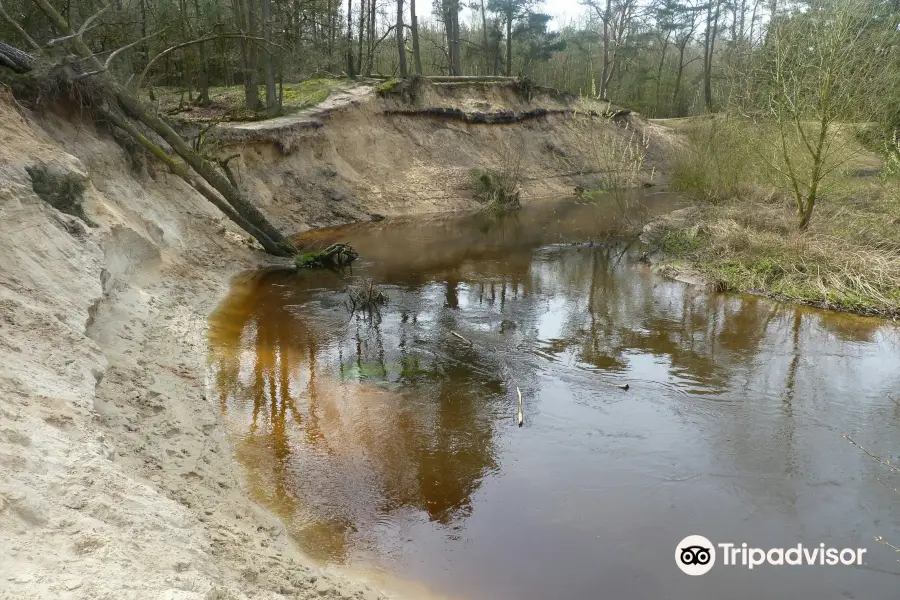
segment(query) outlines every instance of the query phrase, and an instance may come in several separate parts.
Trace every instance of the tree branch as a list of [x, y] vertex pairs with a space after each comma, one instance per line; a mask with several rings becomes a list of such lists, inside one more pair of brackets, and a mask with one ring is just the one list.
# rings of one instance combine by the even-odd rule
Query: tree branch
[[224, 33], [222, 34], [215, 34], [180, 43], [170, 47], [158, 54], [148, 62], [143, 71], [129, 83], [129, 87], [134, 91], [139, 90], [153, 65], [158, 61], [172, 52], [183, 48], [202, 43], [219, 39], [228, 39], [233, 38], [258, 41], [285, 50], [282, 46], [261, 37], [248, 36], [242, 33]]
[[156, 36], [167, 30], [168, 28], [163, 29], [143, 37], [116, 50], [112, 52], [106, 60], [103, 66], [103, 69], [82, 73], [76, 76], [75, 79], [81, 79], [90, 76], [95, 75], [108, 70], [113, 60], [123, 52], [126, 50], [135, 46], [146, 40]]
[[40, 45], [29, 35], [19, 23], [12, 19], [10, 15], [6, 11], [1, 2], [0, 3], [0, 17], [21, 36], [29, 45], [33, 50], [40, 51], [41, 49]]
[[93, 22], [97, 19], [111, 7], [113, 3], [108, 3], [101, 8], [100, 10], [84, 21], [79, 30], [74, 33], [58, 38], [50, 40], [46, 45], [50, 47], [67, 40], [75, 38], [81, 41], [83, 34], [93, 28], [92, 26]]

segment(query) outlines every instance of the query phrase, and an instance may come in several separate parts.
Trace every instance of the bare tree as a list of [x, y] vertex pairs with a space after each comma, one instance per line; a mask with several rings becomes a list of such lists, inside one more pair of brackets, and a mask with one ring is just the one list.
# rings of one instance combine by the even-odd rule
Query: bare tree
[[416, 11], [416, 0], [410, 0], [410, 18], [411, 22], [410, 26], [411, 30], [413, 55], [414, 59], [414, 66], [416, 74], [420, 75], [424, 74], [422, 68], [420, 42], [419, 37], [418, 21]]
[[603, 48], [601, 80], [599, 95], [602, 99], [608, 97], [610, 83], [618, 65], [621, 51], [625, 46], [631, 25], [636, 15], [638, 4], [637, 0], [601, 0], [587, 0], [587, 5], [593, 8], [602, 25], [602, 31], [601, 36]]
[[[405, 45], [405, 32], [403, 22], [403, 0], [397, 0], [397, 10], [396, 35], [399, 59], [399, 72], [401, 78], [407, 78], [408, 74], [407, 61]], [[416, 0], [410, 0], [412, 3]]]
[[348, 77], [353, 78], [355, 73], [354, 69], [353, 54], [353, 41], [352, 18], [352, 10], [353, 4], [352, 0], [348, 0], [347, 13], [347, 73]]
[[704, 65], [703, 80], [704, 100], [707, 111], [711, 112], [713, 108], [712, 81], [713, 58], [715, 49], [716, 36], [718, 31], [721, 6], [721, 0], [711, 0], [707, 5], [707, 10], [706, 29], [704, 41]]
[[[275, 67], [273, 57], [268, 45], [265, 49], [264, 65], [265, 77], [266, 105], [268, 116], [273, 116], [279, 112], [280, 108], [276, 94], [276, 86]], [[271, 0], [262, 0], [262, 37], [267, 42], [271, 42], [272, 29]]]
[[795, 201], [799, 230], [807, 230], [824, 179], [853, 156], [849, 148], [853, 136], [842, 130], [841, 122], [868, 121], [875, 112], [869, 101], [878, 97], [884, 81], [884, 51], [891, 45], [880, 42], [880, 36], [893, 27], [893, 22], [874, 23], [874, 6], [864, 0], [852, 0], [845, 2], [814, 2], [806, 13], [775, 22], [769, 36], [771, 41], [770, 58], [761, 68], [760, 85], [764, 102], [777, 124], [777, 135], [774, 143], [778, 159], [767, 162], [785, 181]]

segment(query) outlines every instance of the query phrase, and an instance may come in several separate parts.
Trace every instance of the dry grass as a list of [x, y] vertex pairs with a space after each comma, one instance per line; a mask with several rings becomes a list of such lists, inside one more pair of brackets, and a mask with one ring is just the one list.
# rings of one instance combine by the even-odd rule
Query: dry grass
[[499, 161], [500, 169], [474, 169], [471, 174], [472, 180], [473, 196], [484, 204], [486, 210], [501, 212], [511, 210], [518, 210], [521, 206], [521, 183], [523, 178], [522, 159], [518, 149], [506, 146], [503, 151]]
[[855, 313], [900, 316], [900, 201], [885, 191], [879, 198], [823, 207], [809, 231], [802, 234], [796, 231], [796, 216], [786, 202], [737, 201], [702, 207], [698, 225], [679, 224], [663, 228], [658, 238], [660, 247], [667, 253], [687, 260], [709, 277], [716, 289], [761, 292], [777, 297]]
[[799, 233], [793, 203], [749, 147], [754, 138], [735, 135], [741, 129], [732, 125], [708, 120], [701, 132], [684, 124], [691, 146], [676, 168], [675, 181], [678, 188], [694, 197], [700, 214], [687, 222], [671, 221], [659, 228], [655, 243], [669, 255], [680, 257], [704, 273], [718, 290], [752, 291], [829, 308], [865, 314], [900, 316], [900, 190], [897, 179], [886, 175], [877, 156], [849, 145], [846, 166], [836, 172], [820, 197], [808, 232]]

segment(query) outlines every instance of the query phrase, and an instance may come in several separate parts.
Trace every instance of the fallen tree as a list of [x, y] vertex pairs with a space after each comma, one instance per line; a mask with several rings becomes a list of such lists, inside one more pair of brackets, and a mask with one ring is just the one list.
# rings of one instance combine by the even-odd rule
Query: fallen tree
[[[123, 132], [209, 200], [231, 220], [259, 242], [268, 253], [280, 256], [290, 256], [297, 252], [290, 242], [218, 167], [199, 153], [162, 118], [142, 104], [139, 99], [116, 81], [109, 68], [113, 60], [134, 43], [112, 52], [105, 62], [101, 62], [84, 41], [83, 36], [97, 18], [109, 5], [88, 19], [76, 31], [47, 0], [34, 0], [35, 4], [63, 36], [50, 41], [47, 46], [57, 46], [62, 43], [68, 44], [86, 67], [75, 67], [76, 62], [65, 59], [49, 68], [67, 80], [70, 85], [78, 86], [82, 80], [91, 79], [90, 91], [95, 96], [89, 100], [97, 113]], [[17, 71], [30, 71], [34, 69], [35, 61], [22, 58], [19, 54], [4, 51], [0, 64], [15, 61]], [[142, 126], [159, 137], [183, 163], [143, 132]], [[28, 39], [38, 49], [38, 43]]]

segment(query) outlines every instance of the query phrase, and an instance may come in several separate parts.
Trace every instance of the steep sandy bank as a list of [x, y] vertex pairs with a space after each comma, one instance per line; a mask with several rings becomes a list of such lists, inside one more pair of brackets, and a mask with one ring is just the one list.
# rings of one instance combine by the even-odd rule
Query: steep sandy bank
[[[523, 202], [572, 195], [574, 187], [596, 188], [610, 169], [623, 167], [620, 155], [628, 143], [635, 147], [647, 141], [641, 180], [660, 182], [667, 166], [672, 140], [667, 128], [625, 114], [614, 122], [594, 115], [609, 110], [607, 103], [584, 103], [579, 99], [536, 89], [527, 101], [513, 84], [428, 84], [420, 85], [414, 99], [400, 93], [380, 96], [371, 85], [360, 84], [334, 94], [322, 105], [297, 114], [262, 122], [223, 124], [206, 133], [209, 144], [218, 144], [220, 156], [240, 155], [233, 163], [240, 180], [266, 205], [267, 213], [286, 228], [294, 231], [384, 216], [471, 209], [477, 207], [471, 193], [473, 169], [518, 169], [522, 174]], [[500, 117], [524, 119], [516, 124], [469, 123], [464, 120], [473, 116], [488, 120]], [[611, 138], [620, 141], [617, 148], [609, 147]]]
[[[3, 100], [0, 105], [0, 306], [0, 533], [6, 544], [0, 559], [0, 598], [149, 599], [378, 597], [361, 586], [326, 576], [309, 566], [285, 538], [281, 524], [250, 501], [243, 487], [241, 472], [222, 433], [214, 400], [205, 396], [204, 372], [206, 315], [225, 292], [229, 276], [237, 270], [261, 265], [265, 258], [246, 249], [242, 237], [173, 175], [132, 176], [123, 150], [84, 127], [53, 119], [38, 125]], [[86, 211], [99, 226], [92, 229], [44, 204], [34, 193], [24, 167], [41, 163], [87, 182]]]
[[[76, 120], [27, 115], [6, 95], [0, 101], [0, 359], [0, 534], [7, 543], [0, 560], [0, 596], [13, 598], [166, 599], [277, 598], [376, 598], [377, 592], [319, 571], [295, 551], [278, 520], [251, 502], [219, 421], [217, 400], [205, 395], [206, 318], [236, 271], [266, 264], [268, 259], [247, 247], [245, 236], [177, 178], [149, 164], [135, 171], [129, 157], [116, 143]], [[471, 167], [500, 165], [505, 147], [519, 153], [531, 178], [524, 191], [531, 197], [568, 192], [573, 180], [561, 176], [569, 163], [551, 161], [553, 155], [573, 161], [587, 148], [567, 125], [565, 113], [510, 126], [475, 125], [409, 115], [384, 114], [391, 102], [363, 89], [313, 116], [320, 125], [270, 132], [273, 137], [219, 133], [223, 153], [240, 152], [239, 176], [271, 216], [289, 232], [381, 214], [413, 213], [472, 207], [466, 185]], [[95, 228], [48, 205], [35, 194], [25, 168], [40, 165], [85, 184], [85, 209]], [[506, 90], [470, 102], [513, 105]]]

